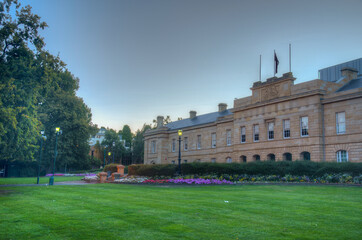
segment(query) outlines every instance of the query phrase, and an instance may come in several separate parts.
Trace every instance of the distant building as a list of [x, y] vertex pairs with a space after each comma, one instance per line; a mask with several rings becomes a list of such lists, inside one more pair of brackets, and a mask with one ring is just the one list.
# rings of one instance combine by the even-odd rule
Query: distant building
[[343, 63], [333, 66], [329, 67], [319, 70], [319, 79], [327, 81], [336, 82], [340, 81], [346, 76], [342, 76], [342, 71], [340, 71], [344, 68], [352, 68], [356, 69], [359, 73], [362, 73], [362, 58], [361, 58], [354, 60]]
[[[219, 111], [198, 116], [195, 111], [190, 111], [190, 118], [163, 125], [163, 116], [157, 117], [158, 123], [156, 129], [147, 131], [144, 135], [144, 164], [163, 163], [177, 163], [178, 157], [178, 129], [183, 131], [181, 148], [182, 156], [182, 162], [240, 162], [261, 161], [265, 160], [276, 161], [284, 160], [288, 161], [303, 160], [338, 162], [362, 162], [362, 78], [357, 69], [346, 67], [340, 69], [341, 73], [332, 78], [327, 73], [327, 78], [313, 80], [294, 85], [295, 77], [289, 72], [280, 77], [273, 77], [264, 82], [259, 81], [253, 84], [251, 96], [235, 99], [233, 108], [227, 109], [227, 104], [219, 104]], [[321, 76], [325, 77], [324, 73], [338, 66], [320, 70]]]
[[[93, 136], [92, 135], [88, 142], [90, 147], [90, 150], [89, 155], [95, 157], [100, 158], [98, 159], [103, 159], [103, 157], [99, 151], [95, 148], [95, 146], [99, 141], [100, 145], [105, 138], [106, 129], [102, 127], [102, 128], [99, 130], [100, 131]], [[129, 149], [131, 147], [126, 146], [126, 144], [125, 140], [122, 139], [122, 135], [120, 133], [119, 138], [120, 140], [125, 149]]]

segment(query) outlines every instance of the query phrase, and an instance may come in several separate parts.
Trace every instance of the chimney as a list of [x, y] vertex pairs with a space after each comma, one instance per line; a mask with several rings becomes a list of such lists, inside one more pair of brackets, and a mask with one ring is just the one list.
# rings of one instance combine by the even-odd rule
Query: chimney
[[157, 128], [161, 128], [163, 126], [163, 122], [164, 118], [163, 116], [157, 116]]
[[219, 111], [220, 112], [222, 112], [227, 110], [227, 104], [223, 103], [221, 103], [218, 105]]
[[347, 82], [353, 79], [356, 79], [357, 77], [358, 70], [354, 68], [346, 67], [341, 69], [341, 74], [343, 77], [344, 75], [347, 80]]
[[196, 113], [198, 112], [192, 110], [188, 113], [190, 113], [190, 119], [192, 119], [196, 117]]

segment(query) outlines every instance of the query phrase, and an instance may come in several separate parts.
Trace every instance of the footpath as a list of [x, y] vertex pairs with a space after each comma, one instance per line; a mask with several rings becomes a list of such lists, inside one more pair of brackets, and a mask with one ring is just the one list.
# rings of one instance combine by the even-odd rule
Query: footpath
[[[95, 183], [90, 183], [83, 181], [67, 181], [63, 182], [54, 182], [54, 185], [82, 185], [93, 184]], [[26, 186], [49, 186], [49, 184], [7, 184], [5, 185], [0, 185], [0, 187], [7, 187]]]

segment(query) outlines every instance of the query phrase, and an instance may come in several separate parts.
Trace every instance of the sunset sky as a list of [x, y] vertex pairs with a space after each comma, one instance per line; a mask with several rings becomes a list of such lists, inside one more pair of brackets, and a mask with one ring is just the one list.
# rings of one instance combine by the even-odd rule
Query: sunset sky
[[301, 1], [285, 0], [252, 0], [248, 1], [236, 0], [106, 0], [23, 0], [22, 5], [30, 4], [35, 12], [50, 26], [40, 33], [45, 37], [46, 47], [52, 54], [59, 55], [73, 74], [80, 79], [80, 88], [78, 94], [92, 110], [94, 124], [120, 130], [125, 123], [131, 126], [132, 132], [142, 127], [144, 123], [150, 123], [159, 115], [169, 115], [173, 121], [179, 117], [187, 118], [190, 110], [196, 110], [198, 115], [216, 111], [218, 103], [227, 103], [230, 109], [233, 105], [233, 99], [249, 96], [252, 83], [259, 80], [259, 56], [262, 55], [262, 80], [273, 76], [273, 54], [275, 49], [280, 62], [278, 76], [289, 71], [289, 44], [292, 43], [292, 71], [298, 83], [318, 78], [318, 70], [327, 67], [362, 57], [362, 0], [337, 1], [331, 0], [305, 0]]

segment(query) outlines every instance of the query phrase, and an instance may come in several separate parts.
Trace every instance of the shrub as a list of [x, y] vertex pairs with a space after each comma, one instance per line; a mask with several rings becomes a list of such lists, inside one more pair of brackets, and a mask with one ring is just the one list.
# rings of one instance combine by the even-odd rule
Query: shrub
[[[349, 174], [353, 177], [358, 176], [362, 173], [362, 163], [345, 163], [323, 162], [299, 161], [290, 162], [288, 161], [279, 161], [275, 162], [269, 161], [260, 161], [262, 162], [239, 163], [198, 163], [182, 164], [181, 166], [183, 175], [197, 175], [202, 176], [213, 175], [220, 177], [226, 174], [235, 179], [235, 175], [273, 175], [284, 176], [289, 175], [298, 176], [321, 177], [327, 174]], [[129, 166], [129, 175], [133, 175], [153, 177], [158, 176], [172, 176], [176, 174], [177, 169], [177, 165], [167, 164], [144, 165], [138, 164]]]
[[116, 172], [117, 172], [117, 165], [120, 165], [118, 164], [109, 164], [105, 166], [103, 170], [105, 172], [106, 172], [110, 171], [111, 173]]

